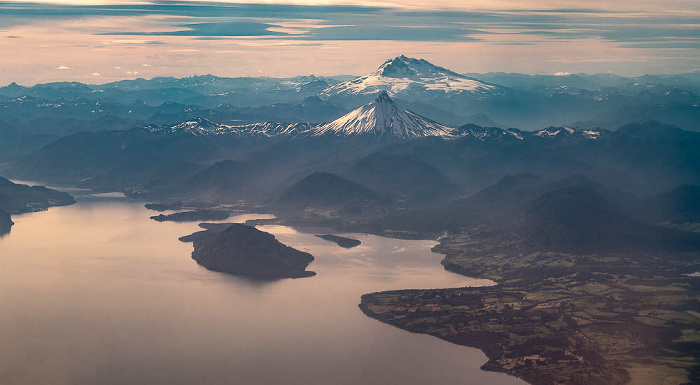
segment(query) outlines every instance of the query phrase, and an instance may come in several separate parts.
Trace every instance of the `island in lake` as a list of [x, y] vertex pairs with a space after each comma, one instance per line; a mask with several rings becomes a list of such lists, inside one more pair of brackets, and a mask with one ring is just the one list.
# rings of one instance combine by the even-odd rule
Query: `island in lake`
[[306, 270], [307, 266], [315, 259], [311, 254], [294, 249], [279, 242], [273, 235], [243, 224], [218, 224], [204, 223], [199, 226], [207, 230], [179, 238], [184, 242], [194, 242], [192, 257], [197, 263], [210, 270], [260, 279], [299, 278], [315, 276], [315, 272]]
[[316, 237], [335, 243], [339, 246], [345, 248], [352, 248], [360, 245], [361, 241], [352, 238], [348, 238], [330, 234], [323, 235], [316, 235]]
[[223, 211], [209, 210], [197, 210], [193, 211], [188, 211], [175, 213], [167, 215], [161, 214], [156, 216], [152, 216], [149, 218], [159, 222], [171, 221], [172, 222], [186, 222], [209, 221], [225, 220], [229, 218], [229, 214]]

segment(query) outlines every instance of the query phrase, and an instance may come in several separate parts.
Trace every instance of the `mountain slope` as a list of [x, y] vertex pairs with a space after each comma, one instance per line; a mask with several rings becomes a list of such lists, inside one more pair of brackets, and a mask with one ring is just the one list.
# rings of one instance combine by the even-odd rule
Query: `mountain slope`
[[628, 216], [618, 208], [593, 191], [585, 188], [572, 187], [549, 192], [532, 201], [522, 224], [512, 231], [522, 237], [522, 244], [541, 250], [552, 250], [576, 253], [631, 251], [647, 252], [651, 250], [695, 250], [700, 244], [700, 236], [645, 224]]
[[688, 185], [682, 185], [666, 193], [660, 194], [647, 200], [643, 201], [641, 209], [646, 211], [648, 218], [654, 221], [659, 222], [669, 221], [677, 223], [694, 222], [700, 222], [700, 186]]

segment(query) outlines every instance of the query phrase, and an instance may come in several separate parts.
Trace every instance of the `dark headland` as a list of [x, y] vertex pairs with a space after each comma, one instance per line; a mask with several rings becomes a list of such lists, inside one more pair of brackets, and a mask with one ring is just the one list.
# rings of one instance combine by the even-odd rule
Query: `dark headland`
[[182, 242], [194, 242], [193, 259], [209, 270], [261, 279], [298, 278], [314, 276], [316, 272], [306, 271], [308, 264], [315, 260], [311, 254], [294, 249], [279, 242], [273, 235], [243, 224], [212, 224], [206, 223], [199, 225], [207, 230], [179, 238]]
[[175, 213], [167, 215], [161, 214], [156, 216], [152, 216], [149, 218], [159, 222], [171, 221], [172, 222], [186, 222], [209, 221], [225, 220], [229, 218], [229, 214], [223, 211], [207, 210], [197, 210], [193, 211], [188, 211]]
[[0, 177], [0, 209], [10, 214], [17, 214], [30, 212], [47, 210], [49, 207], [70, 205], [75, 203], [75, 199], [68, 193], [58, 191], [41, 186], [31, 186], [23, 184], [16, 184], [7, 179]]
[[22, 184], [16, 184], [7, 179], [0, 177], [0, 236], [9, 233], [14, 223], [11, 218], [11, 215], [46, 210], [50, 207], [71, 205], [75, 203], [74, 199], [70, 194], [54, 190], [41, 186], [30, 186]]
[[335, 243], [339, 246], [345, 248], [352, 248], [360, 245], [361, 241], [352, 238], [348, 238], [330, 234], [326, 234], [322, 235], [316, 235], [316, 237]]
[[10, 216], [6, 211], [0, 210], [0, 236], [9, 233], [11, 228], [14, 224]]

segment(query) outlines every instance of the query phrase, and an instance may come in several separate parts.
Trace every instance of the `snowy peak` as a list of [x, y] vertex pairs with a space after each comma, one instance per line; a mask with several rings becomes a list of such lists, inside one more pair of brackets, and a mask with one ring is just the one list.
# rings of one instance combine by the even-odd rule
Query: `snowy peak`
[[381, 138], [393, 137], [406, 139], [433, 136], [450, 138], [454, 136], [455, 129], [440, 124], [409, 111], [402, 109], [395, 104], [386, 91], [381, 91], [374, 101], [359, 108], [332, 122], [318, 126], [314, 128], [314, 136], [326, 135], [345, 136], [360, 136], [369, 135]]
[[509, 140], [513, 141], [548, 140], [560, 141], [579, 140], [603, 140], [613, 136], [612, 132], [601, 129], [580, 130], [568, 127], [549, 127], [536, 131], [522, 131], [514, 128], [504, 129], [493, 127], [483, 127], [469, 124], [458, 128], [452, 128], [433, 121], [398, 106], [385, 91], [381, 91], [373, 102], [366, 104], [336, 120], [325, 124], [260, 122], [246, 125], [228, 125], [213, 122], [204, 118], [191, 119], [177, 124], [160, 126], [154, 125], [144, 126], [143, 130], [156, 134], [169, 134], [195, 136], [211, 136], [308, 138], [319, 137], [344, 138], [355, 137], [377, 139], [409, 139], [435, 137], [450, 140], [456, 139], [486, 141], [500, 141]]
[[295, 123], [289, 124], [270, 122], [263, 122], [244, 125], [228, 125], [216, 123], [201, 117], [173, 125], [169, 125], [161, 126], [151, 125], [144, 127], [145, 130], [157, 134], [181, 134], [195, 136], [212, 136], [216, 135], [237, 136], [256, 136], [263, 137], [286, 136], [292, 136], [303, 133], [309, 130], [310, 125], [307, 123]]
[[199, 117], [194, 119], [189, 120], [167, 127], [156, 127], [155, 131], [161, 130], [162, 131], [168, 131], [172, 133], [185, 133], [197, 136], [202, 136], [209, 135], [215, 132], [222, 130], [224, 126], [213, 122], [204, 118]]
[[393, 110], [398, 108], [394, 102], [390, 97], [386, 91], [382, 91], [378, 93], [378, 94], [374, 102], [369, 104], [374, 106], [379, 109], [389, 109]]
[[408, 78], [418, 76], [417, 72], [412, 69], [406, 62], [408, 58], [402, 55], [401, 56], [386, 62], [377, 70], [375, 74], [386, 77], [401, 78]]
[[418, 59], [410, 58], [402, 55], [387, 61], [379, 67], [375, 74], [380, 76], [394, 78], [404, 78], [419, 79], [440, 77], [444, 76], [461, 77], [465, 77], [461, 75], [441, 67], [436, 66], [423, 59]]
[[324, 94], [328, 96], [347, 94], [352, 95], [374, 94], [380, 91], [385, 91], [394, 96], [400, 95], [405, 96], [417, 96], [426, 92], [438, 92], [452, 94], [456, 94], [464, 92], [475, 93], [499, 93], [503, 91], [502, 87], [487, 84], [432, 64], [423, 59], [409, 58], [402, 55], [382, 64], [374, 73], [356, 78], [352, 80], [338, 84], [325, 90]]
[[580, 138], [594, 140], [607, 137], [609, 135], [609, 131], [598, 129], [581, 130], [564, 126], [560, 127], [549, 127], [533, 132], [533, 136], [541, 138], [573, 138], [578, 139]]

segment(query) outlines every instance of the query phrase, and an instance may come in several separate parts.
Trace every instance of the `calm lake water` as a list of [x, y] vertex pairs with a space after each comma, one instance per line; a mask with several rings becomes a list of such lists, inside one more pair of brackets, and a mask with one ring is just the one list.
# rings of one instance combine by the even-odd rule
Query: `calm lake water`
[[[366, 317], [357, 307], [361, 294], [390, 289], [448, 287], [489, 284], [484, 280], [471, 279], [444, 271], [439, 262], [442, 256], [429, 251], [435, 242], [396, 240], [367, 235], [351, 235], [363, 241], [361, 246], [348, 250], [285, 226], [259, 226], [287, 245], [312, 253], [317, 259], [308, 268], [317, 272], [317, 277], [262, 283], [208, 271], [191, 260], [192, 244], [179, 242], [177, 238], [198, 230], [197, 224], [159, 223], [148, 218], [155, 213], [138, 204], [117, 200], [83, 200], [75, 205], [12, 217], [16, 224], [9, 235], [0, 238], [0, 384], [169, 384], [354, 384], [524, 384], [515, 378], [479, 370], [487, 358], [478, 350], [454, 345], [429, 336], [409, 333]], [[237, 222], [259, 216], [240, 216], [232, 219]]]

